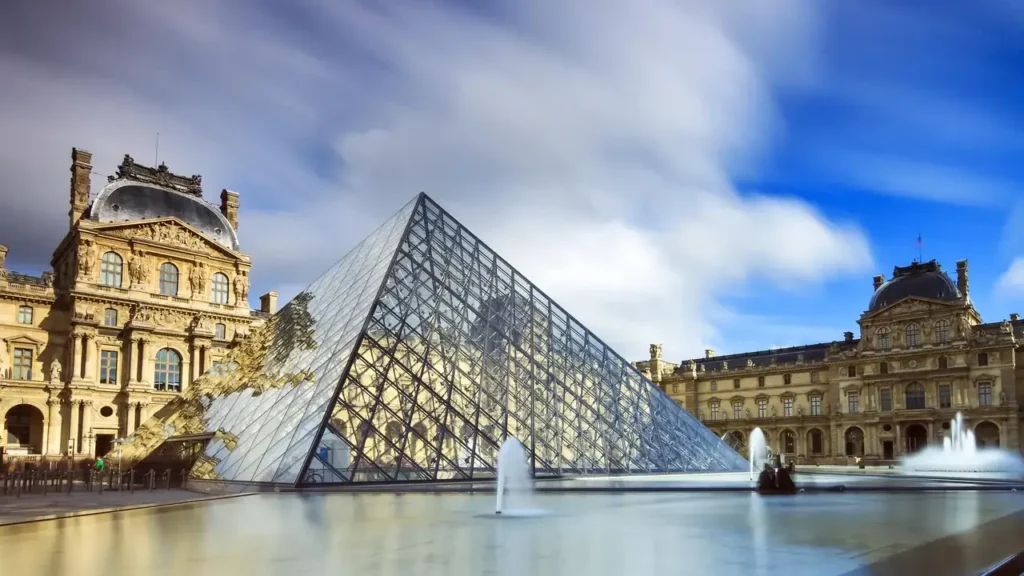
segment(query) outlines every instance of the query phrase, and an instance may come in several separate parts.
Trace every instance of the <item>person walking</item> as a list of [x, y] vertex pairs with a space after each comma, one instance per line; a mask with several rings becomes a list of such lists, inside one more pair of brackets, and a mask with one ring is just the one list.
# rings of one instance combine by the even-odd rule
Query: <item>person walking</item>
[[96, 472], [102, 472], [104, 468], [104, 463], [103, 459], [98, 457], [95, 462], [95, 468]]

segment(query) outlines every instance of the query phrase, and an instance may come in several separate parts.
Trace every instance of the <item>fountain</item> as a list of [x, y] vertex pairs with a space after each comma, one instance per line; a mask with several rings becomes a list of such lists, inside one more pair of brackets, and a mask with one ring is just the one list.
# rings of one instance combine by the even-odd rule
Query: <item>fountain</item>
[[769, 461], [770, 457], [768, 445], [763, 431], [758, 427], [751, 432], [749, 438], [750, 481], [755, 481], [755, 470], [758, 475], [763, 468], [765, 463]]
[[929, 446], [917, 453], [903, 459], [903, 472], [959, 472], [964, 473], [991, 472], [1009, 474], [1020, 476], [1024, 475], [1024, 459], [1020, 454], [996, 448], [977, 448], [974, 432], [964, 426], [962, 413], [958, 411], [950, 424], [950, 435], [945, 437], [941, 448]]
[[507, 512], [520, 515], [533, 512], [529, 505], [533, 486], [526, 452], [523, 446], [516, 438], [509, 436], [500, 448], [498, 456], [497, 477], [496, 514]]

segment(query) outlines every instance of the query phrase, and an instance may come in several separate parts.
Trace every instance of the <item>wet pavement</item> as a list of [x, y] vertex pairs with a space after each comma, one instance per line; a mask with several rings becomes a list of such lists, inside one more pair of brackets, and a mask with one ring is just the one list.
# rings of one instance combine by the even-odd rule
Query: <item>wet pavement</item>
[[86, 491], [83, 487], [68, 493], [24, 493], [19, 498], [12, 495], [0, 497], [0, 526], [40, 519], [56, 518], [128, 508], [171, 504], [200, 499], [208, 499], [205, 495], [179, 489], [150, 491], [144, 490], [118, 492], [114, 490], [107, 490], [102, 493]]
[[1024, 545], [1024, 497], [1021, 493], [948, 491], [889, 493], [807, 493], [789, 497], [763, 497], [747, 492], [535, 494], [526, 507], [545, 511], [540, 515], [493, 514], [493, 494], [264, 494], [201, 503], [0, 527], [0, 556], [12, 574], [88, 576], [131, 573], [189, 575], [415, 574], [419, 575], [686, 574], [976, 574]]

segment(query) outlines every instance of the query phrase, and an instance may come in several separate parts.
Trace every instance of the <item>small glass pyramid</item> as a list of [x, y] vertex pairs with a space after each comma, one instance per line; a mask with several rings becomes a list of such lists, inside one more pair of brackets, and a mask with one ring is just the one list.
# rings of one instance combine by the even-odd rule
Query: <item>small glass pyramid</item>
[[466, 480], [494, 478], [498, 449], [507, 436], [515, 436], [531, 454], [535, 476], [745, 470], [746, 461], [425, 195], [421, 193], [230, 353], [231, 362], [210, 371], [134, 433], [124, 455], [140, 460], [169, 440], [200, 436], [209, 439], [191, 471], [191, 478], [294, 485]]

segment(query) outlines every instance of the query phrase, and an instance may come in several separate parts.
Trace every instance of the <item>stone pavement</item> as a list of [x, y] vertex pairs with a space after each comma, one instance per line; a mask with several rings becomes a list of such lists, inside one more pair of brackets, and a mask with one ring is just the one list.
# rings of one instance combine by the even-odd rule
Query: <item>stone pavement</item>
[[137, 490], [133, 493], [106, 490], [101, 494], [81, 489], [77, 489], [71, 493], [51, 493], [46, 495], [25, 493], [21, 497], [7, 496], [0, 496], [0, 526], [36, 520], [76, 516], [119, 510], [165, 505], [216, 498], [181, 489], [163, 490]]

